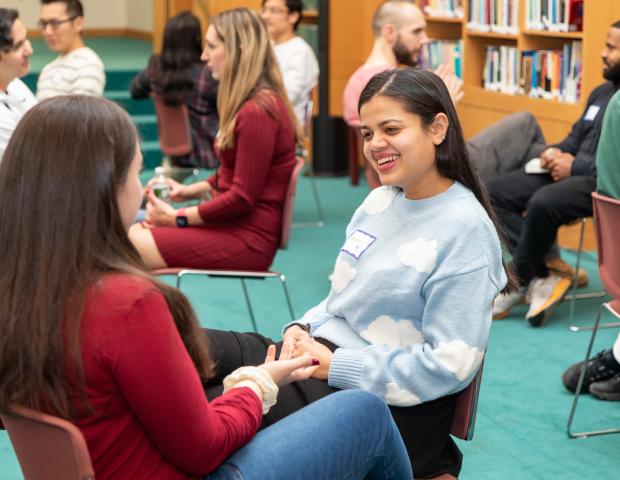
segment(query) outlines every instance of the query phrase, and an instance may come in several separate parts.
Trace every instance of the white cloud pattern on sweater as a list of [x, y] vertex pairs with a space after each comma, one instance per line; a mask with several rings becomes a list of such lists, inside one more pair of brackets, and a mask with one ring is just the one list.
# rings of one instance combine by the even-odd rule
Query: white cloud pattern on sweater
[[427, 240], [423, 238], [419, 238], [414, 241], [404, 244], [398, 249], [397, 256], [400, 262], [407, 266], [414, 268], [420, 273], [424, 272], [431, 273], [435, 267], [437, 258], [437, 240]]
[[350, 283], [354, 279], [357, 274], [357, 270], [350, 265], [345, 261], [337, 258], [335, 265], [334, 270], [331, 276], [332, 286], [333, 290], [337, 293], [341, 293]]
[[416, 405], [421, 403], [421, 399], [409, 391], [405, 389], [401, 389], [395, 382], [390, 382], [386, 384], [387, 393], [384, 395], [384, 399], [389, 405], [400, 406], [411, 406]]
[[361, 205], [361, 209], [368, 215], [373, 215], [381, 213], [387, 209], [391, 204], [395, 194], [393, 189], [384, 187], [375, 189], [370, 193]]
[[391, 348], [404, 347], [408, 347], [414, 344], [424, 344], [424, 339], [421, 332], [417, 330], [410, 320], [403, 319], [398, 321], [387, 315], [381, 315], [371, 322], [367, 328], [360, 333], [360, 336], [369, 343], [375, 345], [385, 345]]
[[453, 340], [449, 342], [439, 342], [437, 347], [433, 349], [433, 353], [444, 366], [448, 370], [454, 374], [459, 381], [463, 382], [473, 374], [479, 368], [485, 353], [468, 345], [461, 340]]

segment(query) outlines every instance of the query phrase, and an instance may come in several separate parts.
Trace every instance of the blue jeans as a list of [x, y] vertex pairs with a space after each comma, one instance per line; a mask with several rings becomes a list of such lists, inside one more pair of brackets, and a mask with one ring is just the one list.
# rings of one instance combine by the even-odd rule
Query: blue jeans
[[375, 395], [362, 391], [348, 390], [335, 393], [313, 403], [260, 432], [247, 445], [236, 452], [214, 472], [204, 480], [291, 480], [335, 480], [376, 479], [411, 480], [413, 476], [407, 452], [395, 424], [385, 403]]

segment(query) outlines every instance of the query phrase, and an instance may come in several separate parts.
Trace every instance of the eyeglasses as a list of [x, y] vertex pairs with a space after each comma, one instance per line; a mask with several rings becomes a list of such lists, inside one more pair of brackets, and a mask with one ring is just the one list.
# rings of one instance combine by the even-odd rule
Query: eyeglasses
[[263, 14], [268, 13], [272, 15], [275, 15], [288, 14], [288, 9], [284, 9], [276, 6], [277, 7], [264, 7], [262, 8], [262, 12]]
[[63, 20], [58, 19], [44, 20], [38, 20], [37, 24], [41, 30], [45, 30], [49, 26], [54, 30], [58, 29], [62, 24], [75, 20], [79, 15], [75, 15]]

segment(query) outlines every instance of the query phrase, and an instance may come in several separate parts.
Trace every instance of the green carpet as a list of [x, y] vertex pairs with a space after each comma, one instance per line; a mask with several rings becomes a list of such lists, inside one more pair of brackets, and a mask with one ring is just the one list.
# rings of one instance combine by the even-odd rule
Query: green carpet
[[[491, 480], [502, 479], [583, 479], [615, 477], [619, 466], [620, 435], [574, 440], [566, 438], [565, 425], [572, 398], [562, 387], [559, 376], [569, 364], [582, 359], [589, 337], [589, 332], [571, 333], [566, 329], [569, 303], [559, 305], [550, 323], [538, 329], [530, 328], [523, 318], [525, 307], [516, 308], [511, 316], [493, 324], [485, 362], [475, 434], [472, 442], [458, 442], [465, 456], [461, 479]], [[345, 178], [317, 180], [328, 224], [323, 228], [293, 229], [289, 249], [278, 251], [273, 268], [286, 274], [295, 312], [297, 316], [323, 299], [329, 290], [328, 276], [343, 239], [345, 227], [354, 210], [368, 192], [365, 186], [351, 187]], [[210, 327], [245, 331], [251, 328], [242, 298], [240, 282], [189, 278], [184, 281], [183, 290], [188, 294], [203, 324]], [[277, 281], [251, 281], [249, 285], [260, 332], [278, 339], [281, 326], [289, 319], [281, 288]], [[135, 70], [145, 65], [150, 51], [150, 43], [125, 39], [90, 39], [86, 42], [100, 54], [109, 70]], [[575, 420], [575, 429], [588, 429], [620, 425], [620, 403], [598, 401], [583, 395]], [[294, 222], [309, 222], [317, 219], [308, 177], [300, 177]], [[19, 479], [21, 474], [6, 433], [0, 431], [0, 479]], [[601, 300], [577, 301], [576, 322], [592, 323]], [[592, 281], [585, 291], [600, 290], [595, 254], [587, 253], [584, 263]], [[601, 330], [594, 349], [609, 348], [617, 334], [617, 329]], [[34, 72], [52, 57], [40, 42], [35, 41]], [[144, 104], [128, 104], [136, 122], [153, 126], [152, 114], [142, 118]], [[568, 261], [575, 260], [571, 252], [562, 252]], [[118, 86], [131, 77], [119, 75]]]
[[[101, 58], [107, 71], [114, 70], [132, 70], [144, 68], [152, 51], [152, 45], [150, 41], [144, 41], [119, 37], [115, 38], [106, 37], [102, 38], [85, 38], [85, 44], [96, 52]], [[58, 55], [49, 51], [43, 39], [37, 38], [31, 40], [33, 48], [33, 54], [30, 60], [32, 72], [40, 72], [45, 65], [55, 58]]]
[[[493, 324], [485, 364], [474, 441], [458, 443], [464, 454], [463, 479], [581, 479], [613, 476], [618, 466], [617, 453], [620, 447], [620, 435], [571, 440], [565, 436], [565, 424], [572, 397], [561, 387], [560, 376], [564, 368], [584, 355], [589, 333], [571, 333], [567, 329], [568, 302], [559, 306], [550, 322], [539, 329], [530, 328], [523, 319], [526, 307], [520, 307], [509, 317]], [[345, 179], [317, 179], [327, 221], [326, 228], [293, 229], [289, 248], [278, 252], [273, 268], [286, 274], [296, 314], [300, 315], [323, 298], [329, 290], [328, 276], [337, 252], [343, 240], [344, 229], [351, 215], [366, 193], [366, 186], [351, 187]], [[204, 326], [245, 331], [251, 328], [238, 282], [189, 278], [184, 286]], [[280, 286], [276, 280], [250, 282], [250, 294], [254, 302], [259, 331], [276, 339], [281, 327], [289, 318]], [[620, 403], [600, 402], [584, 395], [576, 416], [575, 428], [620, 426]], [[301, 177], [294, 218], [296, 222], [314, 221], [316, 215], [308, 177]], [[5, 432], [0, 432], [0, 479], [20, 479], [20, 471]], [[582, 300], [577, 303], [577, 321], [584, 323], [592, 321], [599, 304], [598, 300]], [[587, 253], [585, 263], [591, 279], [587, 292], [600, 289], [594, 253]], [[602, 330], [596, 343], [599, 348], [609, 347], [617, 334], [617, 329]], [[573, 259], [571, 252], [562, 252], [569, 261]]]

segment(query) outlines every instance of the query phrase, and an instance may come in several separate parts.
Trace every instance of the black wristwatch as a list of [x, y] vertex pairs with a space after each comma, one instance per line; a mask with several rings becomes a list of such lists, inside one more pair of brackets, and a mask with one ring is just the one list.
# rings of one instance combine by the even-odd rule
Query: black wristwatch
[[188, 227], [189, 223], [188, 218], [185, 213], [185, 208], [180, 208], [177, 212], [175, 219], [177, 227], [182, 228]]

